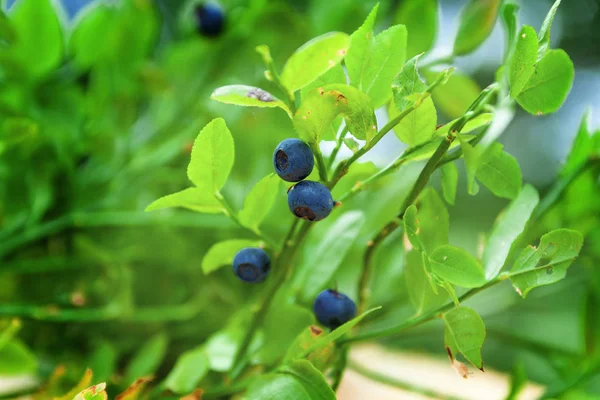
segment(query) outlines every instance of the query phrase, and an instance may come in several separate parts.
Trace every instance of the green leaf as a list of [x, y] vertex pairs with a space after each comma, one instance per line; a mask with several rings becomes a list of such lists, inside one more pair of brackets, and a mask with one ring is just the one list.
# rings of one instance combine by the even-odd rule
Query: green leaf
[[523, 362], [518, 362], [513, 365], [511, 373], [511, 380], [510, 391], [507, 396], [506, 400], [516, 400], [519, 394], [525, 386], [528, 380], [526, 370]]
[[403, 217], [404, 229], [406, 234], [409, 241], [416, 250], [421, 250], [422, 245], [418, 235], [419, 229], [417, 215], [418, 211], [416, 205], [412, 205], [407, 208], [405, 213]]
[[16, 38], [16, 34], [14, 29], [11, 24], [9, 19], [3, 11], [0, 11], [0, 46], [5, 46], [13, 44]]
[[[324, 331], [319, 326], [311, 325], [310, 327], [306, 328], [297, 336], [292, 344], [288, 348], [283, 361], [283, 364], [288, 364], [293, 360], [304, 357], [306, 351], [321, 337], [325, 335]], [[334, 354], [335, 348], [334, 343], [330, 343], [327, 345], [321, 347], [317, 350], [309, 352], [305, 357], [308, 360], [318, 369], [323, 370], [329, 366], [329, 362]]]
[[322, 348], [334, 342], [348, 332], [363, 319], [370, 314], [375, 311], [381, 309], [381, 307], [376, 307], [369, 310], [349, 321], [327, 334], [319, 337], [310, 347], [301, 354], [298, 358], [303, 358], [312, 352]]
[[[394, 131], [400, 140], [410, 146], [414, 146], [429, 141], [434, 134], [437, 122], [437, 114], [432, 98], [426, 97], [419, 107], [411, 112], [402, 119], [399, 124], [395, 126]], [[392, 112], [389, 117], [393, 118], [399, 114], [398, 112]]]
[[301, 97], [302, 101], [312, 92], [327, 85], [334, 84], [346, 84], [347, 82], [346, 73], [345, 75], [344, 69], [341, 65], [337, 65], [332, 68], [309, 84], [302, 88], [301, 93]]
[[[433, 99], [437, 107], [449, 118], [459, 118], [465, 113], [470, 105], [478, 96], [481, 90], [478, 84], [472, 79], [466, 75], [454, 72], [448, 79], [445, 85], [436, 87], [432, 92]], [[423, 74], [428, 82], [432, 82], [438, 77], [439, 73], [426, 70]]]
[[584, 114], [578, 130], [565, 163], [561, 171], [561, 176], [567, 176], [572, 174], [588, 161], [591, 156], [598, 155], [600, 156], [600, 142], [594, 143], [592, 132], [590, 131], [589, 124], [591, 111], [588, 109]]
[[280, 100], [268, 92], [257, 87], [242, 85], [229, 85], [215, 89], [211, 95], [211, 99], [222, 103], [242, 106], [255, 107], [265, 107], [269, 108], [278, 107], [289, 113], [288, 107]]
[[522, 177], [520, 167], [516, 159], [511, 155], [503, 151], [503, 145], [495, 141], [486, 151], [483, 155], [476, 172], [476, 177], [493, 193], [497, 196], [509, 199], [513, 199], [519, 194], [522, 184]]
[[184, 394], [192, 392], [201, 380], [209, 371], [209, 360], [203, 345], [184, 352], [177, 360], [174, 367], [169, 373], [165, 381], [166, 388], [178, 394]]
[[373, 32], [373, 27], [379, 4], [376, 5], [371, 12], [362, 26], [351, 35], [350, 47], [344, 61], [350, 78], [351, 84], [365, 93], [370, 97], [373, 107], [377, 108], [385, 104], [391, 98], [391, 85], [394, 78], [404, 63], [406, 46], [406, 28], [401, 25], [393, 26], [376, 36]]
[[456, 196], [458, 180], [458, 170], [454, 162], [450, 162], [445, 164], [441, 167], [441, 181], [443, 197], [448, 204], [454, 205]]
[[394, 79], [392, 85], [394, 103], [396, 107], [397, 114], [405, 110], [414, 104], [414, 101], [408, 97], [417, 93], [425, 93], [427, 89], [427, 85], [420, 78], [417, 68], [418, 61], [421, 55], [417, 55], [405, 63], [399, 74]]
[[72, 400], [108, 400], [107, 392], [105, 390], [107, 384], [103, 382], [92, 386], [78, 393]]
[[301, 298], [306, 302], [312, 301], [316, 295], [326, 287], [341, 265], [347, 253], [354, 243], [365, 221], [364, 213], [357, 211], [351, 211], [343, 214], [332, 224], [323, 237], [317, 249], [311, 254], [311, 258], [301, 267], [302, 277], [300, 280], [302, 285]]
[[250, 386], [242, 399], [245, 400], [277, 400], [281, 399], [298, 400], [312, 400], [310, 396], [300, 382], [292, 376], [284, 374], [270, 374], [262, 376], [254, 381]]
[[485, 277], [482, 267], [474, 257], [464, 250], [450, 245], [444, 245], [434, 250], [429, 259], [432, 271], [438, 276], [452, 284], [467, 288], [479, 287], [485, 283]]
[[289, 90], [293, 92], [307, 85], [332, 68], [339, 64], [346, 54], [349, 46], [350, 39], [347, 34], [340, 32], [331, 32], [315, 38], [306, 43], [295, 51], [289, 59], [282, 70], [281, 79], [284, 85]]
[[517, 101], [528, 113], [536, 115], [541, 115], [551, 113], [557, 111], [561, 106], [565, 100], [572, 86], [574, 77], [574, 66], [568, 55], [563, 50], [557, 49], [548, 51], [538, 62], [532, 75], [523, 88], [521, 92], [517, 97]]
[[[465, 134], [481, 127], [489, 124], [493, 120], [494, 114], [492, 113], [482, 113], [465, 124], [464, 128], [461, 131], [461, 136]], [[458, 119], [456, 119], [451, 121], [436, 129], [436, 135], [441, 137], [446, 136], [450, 128]]]
[[459, 306], [444, 314], [443, 318], [445, 323], [445, 345], [451, 349], [456, 349], [461, 352], [466, 359], [479, 369], [483, 370], [483, 361], [481, 355], [481, 349], [485, 340], [485, 326], [482, 319], [475, 311], [467, 307]]
[[[10, 11], [9, 17], [15, 32], [16, 40], [9, 49], [12, 55], [22, 70], [27, 72], [32, 78], [37, 79], [48, 74], [61, 64], [64, 54], [64, 44], [62, 28], [51, 0], [21, 0], [15, 3]], [[43, 46], [39, 41], [43, 37]]]
[[578, 256], [583, 244], [583, 236], [579, 232], [568, 229], [558, 229], [544, 235], [541, 239], [538, 248], [530, 247], [525, 248], [515, 262], [513, 267], [509, 275], [514, 287], [521, 296], [525, 298], [529, 291], [537, 287], [551, 284], [562, 280], [566, 275], [567, 269]]
[[291, 304], [279, 304], [273, 303], [266, 316], [263, 329], [264, 333], [264, 344], [257, 353], [256, 357], [260, 364], [271, 364], [275, 362], [285, 354], [287, 349], [291, 346], [298, 335], [309, 327], [313, 322], [314, 318], [312, 313], [306, 309], [297, 305]]
[[471, 195], [477, 194], [478, 190], [478, 186], [475, 180], [476, 173], [481, 163], [482, 148], [479, 146], [474, 147], [464, 139], [462, 135], [457, 135], [462, 148], [466, 171], [468, 193]]
[[148, 384], [152, 381], [153, 377], [151, 375], [146, 377], [141, 377], [137, 379], [115, 398], [121, 400], [138, 400], [141, 396]]
[[156, 200], [146, 207], [146, 212], [168, 208], [179, 207], [202, 213], [219, 213], [224, 212], [224, 208], [217, 198], [211, 192], [198, 188], [186, 188], [185, 190], [164, 196]]
[[409, 37], [407, 48], [407, 57], [412, 57], [418, 54], [426, 52], [431, 48], [436, 38], [438, 18], [438, 0], [405, 0], [399, 4], [393, 19], [394, 23], [405, 24]]
[[294, 117], [293, 122], [295, 129], [303, 140], [311, 144], [316, 144], [322, 139], [331, 139], [335, 137], [330, 123], [340, 114], [344, 115], [347, 126], [351, 134], [359, 139], [369, 140], [377, 133], [377, 125], [373, 108], [370, 104], [368, 97], [357, 89], [347, 85], [333, 84], [319, 88], [308, 94]]
[[278, 370], [279, 374], [287, 375], [296, 379], [303, 387], [311, 400], [335, 400], [336, 397], [334, 392], [325, 379], [321, 372], [314, 367], [308, 360], [295, 360], [289, 365], [285, 365]]
[[516, 98], [521, 92], [533, 74], [534, 72], [537, 59], [538, 47], [536, 32], [531, 26], [523, 26], [518, 36], [516, 47], [514, 53], [511, 58], [508, 71], [511, 97]]
[[217, 243], [211, 247], [202, 260], [202, 269], [205, 274], [211, 273], [224, 266], [232, 264], [235, 254], [240, 250], [247, 247], [258, 247], [262, 243], [259, 241], [244, 239], [232, 239]]
[[447, 209], [443, 201], [435, 190], [431, 187], [424, 190], [418, 199], [417, 205], [418, 209], [417, 219], [419, 226], [419, 238], [423, 246], [423, 250], [429, 255], [437, 248], [448, 243], [449, 227], [449, 217]]
[[130, 361], [125, 370], [124, 384], [128, 385], [132, 384], [136, 379], [144, 376], [151, 375], [159, 368], [166, 354], [168, 346], [168, 336], [162, 332], [155, 335], [143, 344]]
[[234, 146], [233, 139], [230, 132], [222, 118], [216, 118], [204, 127], [194, 142], [191, 155], [191, 160], [188, 166], [187, 171], [188, 178], [199, 188], [210, 193], [217, 193], [224, 185], [234, 164]]
[[118, 356], [119, 356], [115, 347], [117, 347], [107, 340], [103, 340], [94, 344], [94, 347], [88, 362], [89, 367], [93, 372], [94, 379], [97, 381], [107, 381], [117, 369]]
[[38, 366], [38, 362], [34, 354], [19, 340], [13, 339], [4, 346], [0, 351], [0, 374], [3, 375], [8, 376], [24, 374], [30, 374], [35, 372]]
[[453, 53], [456, 55], [464, 55], [472, 52], [482, 44], [492, 31], [495, 24], [501, 2], [501, 0], [470, 0], [463, 8], [461, 12], [459, 29], [455, 40]]
[[500, 215], [494, 225], [491, 232], [484, 251], [482, 260], [484, 268], [486, 279], [490, 280], [498, 275], [506, 261], [513, 244], [522, 233], [533, 212], [539, 201], [539, 197], [537, 191], [531, 185], [526, 185], [521, 190], [519, 194]]
[[264, 177], [254, 186], [246, 197], [243, 207], [238, 216], [241, 223], [252, 230], [258, 230], [259, 226], [266, 216], [274, 203], [281, 184], [280, 178], [273, 173]]
[[428, 311], [435, 309], [447, 302], [448, 296], [445, 292], [441, 291], [437, 293], [434, 292], [430, 283], [431, 279], [428, 275], [420, 252], [413, 250], [406, 254], [406, 262], [404, 268], [404, 275], [408, 294], [411, 302], [416, 311], [416, 315], [420, 315]]
[[506, 1], [502, 3], [500, 10], [500, 15], [507, 37], [506, 44], [505, 53], [504, 57], [505, 63], [509, 60], [513, 51], [514, 46], [517, 33], [518, 26], [517, 21], [517, 14], [520, 7], [518, 4], [513, 3]]
[[543, 57], [547, 52], [549, 48], [550, 44], [550, 40], [551, 28], [553, 22], [558, 8], [562, 0], [556, 0], [546, 16], [543, 22], [538, 35], [539, 41], [539, 58]]

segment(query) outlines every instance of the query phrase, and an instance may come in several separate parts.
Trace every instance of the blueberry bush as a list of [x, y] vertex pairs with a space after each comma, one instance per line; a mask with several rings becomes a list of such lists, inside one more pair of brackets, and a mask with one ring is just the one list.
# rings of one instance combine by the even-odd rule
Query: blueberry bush
[[[434, 54], [440, 4], [435, 0], [388, 2], [225, 2], [128, 0], [112, 3], [94, 2], [72, 17], [50, 0], [19, 0], [0, 17], [0, 117], [0, 377], [26, 376], [32, 379], [4, 396], [30, 395], [34, 399], [144, 399], [148, 398], [333, 399], [346, 369], [369, 372], [348, 356], [352, 346], [374, 340], [389, 347], [415, 347], [450, 360], [450, 365], [467, 378], [469, 368], [513, 370], [510, 399], [515, 399], [528, 377], [545, 385], [544, 398], [584, 399], [588, 383], [600, 374], [600, 275], [595, 271], [600, 253], [600, 131], [592, 132], [586, 112], [567, 158], [552, 186], [540, 190], [524, 182], [518, 161], [498, 141], [518, 112], [540, 117], [560, 110], [573, 84], [575, 68], [568, 54], [552, 43], [551, 28], [561, 1], [554, 2], [539, 27], [518, 24], [519, 5], [509, 0], [468, 0], [461, 10], [451, 55]], [[505, 206], [483, 234], [468, 232], [478, 245], [462, 245], [451, 225], [450, 210], [461, 202], [459, 181], [476, 201], [487, 190]], [[502, 60], [484, 89], [454, 63], [473, 54], [488, 39], [497, 21], [502, 25], [505, 46]], [[543, 326], [518, 320], [518, 310], [550, 305], [552, 312], [582, 315]], [[368, 160], [393, 137], [403, 143], [402, 149], [385, 167]], [[559, 326], [577, 325], [582, 345], [562, 344]]]

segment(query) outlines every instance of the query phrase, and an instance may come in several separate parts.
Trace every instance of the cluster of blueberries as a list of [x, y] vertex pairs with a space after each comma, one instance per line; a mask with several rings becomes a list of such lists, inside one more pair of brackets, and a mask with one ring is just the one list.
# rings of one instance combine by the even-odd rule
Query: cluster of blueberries
[[[284, 180], [290, 182], [297, 182], [288, 192], [288, 205], [291, 212], [298, 217], [310, 221], [318, 221], [327, 217], [330, 213], [334, 204], [330, 190], [325, 186], [318, 182], [304, 180], [312, 171], [314, 167], [314, 154], [308, 145], [299, 139], [286, 139], [277, 146], [273, 155], [273, 163], [276, 173]], [[313, 305], [313, 310], [318, 321], [333, 330], [353, 318], [356, 314], [356, 306], [350, 298], [336, 290], [328, 289], [321, 292], [316, 298]], [[250, 247], [240, 250], [235, 256], [233, 262], [233, 270], [236, 276], [243, 281], [253, 283], [259, 283], [264, 281], [270, 269], [270, 258], [263, 249]]]

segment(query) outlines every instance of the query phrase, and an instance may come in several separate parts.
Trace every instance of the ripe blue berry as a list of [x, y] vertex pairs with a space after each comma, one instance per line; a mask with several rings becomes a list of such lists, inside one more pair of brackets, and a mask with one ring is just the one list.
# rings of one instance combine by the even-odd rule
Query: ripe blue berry
[[261, 248], [244, 248], [236, 253], [233, 262], [233, 270], [236, 276], [243, 281], [253, 283], [259, 283], [264, 281], [270, 269], [270, 258]]
[[197, 28], [199, 33], [205, 36], [213, 37], [221, 34], [224, 28], [225, 17], [222, 9], [218, 5], [211, 3], [204, 3], [196, 6], [194, 10], [196, 18]]
[[321, 292], [316, 298], [313, 305], [313, 310], [319, 322], [331, 329], [335, 329], [355, 317], [356, 313], [356, 307], [354, 303], [350, 298], [343, 294], [331, 289], [328, 289]]
[[275, 150], [273, 156], [273, 163], [276, 173], [283, 179], [290, 182], [298, 182], [309, 176], [313, 169], [314, 165], [314, 159], [313, 154], [309, 146], [304, 142], [298, 139], [293, 138], [282, 141]]
[[298, 217], [311, 221], [318, 221], [327, 217], [330, 213], [334, 204], [330, 190], [320, 183], [312, 181], [302, 181], [293, 186], [288, 193], [288, 205], [291, 212]]

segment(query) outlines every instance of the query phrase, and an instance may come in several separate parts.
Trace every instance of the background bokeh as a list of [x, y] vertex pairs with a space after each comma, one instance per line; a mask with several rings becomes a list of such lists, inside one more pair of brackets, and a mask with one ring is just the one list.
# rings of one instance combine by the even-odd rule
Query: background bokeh
[[[76, 383], [86, 365], [95, 368], [102, 380], [111, 379], [127, 387], [129, 360], [147, 339], [160, 333], [169, 343], [158, 373], [165, 375], [181, 352], [196, 345], [224, 326], [238, 308], [257, 296], [260, 289], [238, 283], [227, 268], [204, 277], [199, 264], [210, 246], [221, 239], [250, 237], [224, 216], [195, 214], [181, 209], [144, 213], [143, 209], [156, 198], [189, 186], [185, 174], [191, 144], [201, 127], [218, 115], [225, 118], [236, 144], [235, 167], [223, 193], [239, 208], [248, 192], [259, 179], [271, 172], [271, 150], [284, 138], [296, 136], [286, 115], [278, 109], [238, 108], [210, 101], [210, 93], [219, 86], [241, 83], [271, 89], [255, 47], [267, 43], [278, 67], [299, 46], [316, 35], [335, 30], [350, 33], [358, 27], [376, 2], [371, 0], [247, 0], [222, 0], [227, 17], [226, 31], [218, 38], [203, 38], [194, 31], [188, 5], [178, 0], [128, 0], [110, 2], [63, 0], [60, 13], [65, 38], [63, 56], [45, 68], [36, 62], [35, 50], [18, 56], [2, 49], [0, 64], [0, 317], [24, 317], [19, 337], [28, 361], [18, 365], [0, 358], [0, 375], [17, 373], [35, 377], [30, 386], [43, 382], [60, 363], [66, 366], [67, 378]], [[590, 328], [589, 321], [599, 321], [600, 197], [597, 190], [573, 189], [563, 204], [544, 221], [548, 229], [566, 225], [589, 233], [582, 258], [570, 269], [568, 278], [558, 284], [536, 290], [524, 301], [506, 284], [468, 301], [485, 319], [488, 332], [484, 349], [485, 364], [505, 372], [522, 362], [530, 379], [548, 385], [574, 370], [600, 332]], [[600, 0], [564, 0], [552, 29], [553, 47], [563, 48], [573, 59], [576, 69], [574, 86], [564, 106], [554, 115], [538, 117], [519, 112], [500, 141], [519, 161], [525, 180], [543, 193], [555, 182], [586, 109], [591, 109], [591, 126], [600, 126]], [[391, 218], [422, 167], [417, 163], [402, 168], [372, 190], [360, 194], [344, 207], [366, 210], [367, 221], [334, 282], [353, 298], [362, 246], [382, 224]], [[478, 196], [469, 196], [462, 178], [455, 207], [450, 207], [451, 242], [476, 253], [481, 234], [489, 230], [497, 214], [508, 203], [482, 188]], [[371, 324], [374, 328], [412, 314], [402, 279], [402, 239], [392, 235], [378, 254], [373, 304], [384, 304], [385, 317]], [[491, 36], [474, 54], [456, 59], [455, 65], [481, 88], [490, 83], [502, 57], [504, 40], [499, 21]], [[388, 346], [423, 351], [444, 357], [442, 325], [432, 323], [385, 342]], [[437, 41], [426, 61], [451, 53], [459, 11], [464, 1], [442, 0]], [[267, 219], [263, 230], [275, 237], [282, 236], [292, 220], [282, 190]], [[386, 136], [365, 159], [383, 167], [401, 152], [404, 145], [393, 135]], [[521, 0], [520, 23], [539, 27], [552, 2]], [[312, 254], [331, 221], [323, 221], [314, 229], [297, 263], [317, 263]], [[394, 23], [398, 1], [381, 1], [378, 30]], [[334, 195], [344, 193], [356, 180], [374, 169], [366, 163], [334, 190]], [[600, 375], [586, 382], [585, 391], [600, 393]], [[37, 37], [39, 49], [54, 45], [50, 37]], [[386, 121], [386, 112], [377, 112], [378, 119]], [[544, 231], [531, 232], [531, 241]], [[441, 119], [452, 119], [440, 109]], [[14, 1], [5, 1], [5, 12]]]

